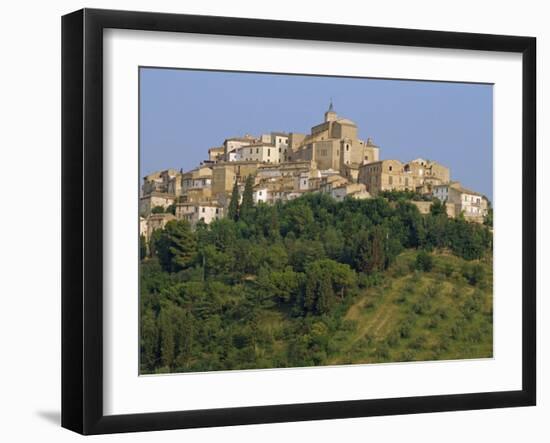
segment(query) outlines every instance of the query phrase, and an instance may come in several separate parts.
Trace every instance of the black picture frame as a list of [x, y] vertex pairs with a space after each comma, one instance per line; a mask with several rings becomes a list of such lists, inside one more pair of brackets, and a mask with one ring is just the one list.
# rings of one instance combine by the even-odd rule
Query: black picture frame
[[[64, 16], [62, 20], [62, 426], [82, 434], [96, 434], [311, 420], [524, 406], [536, 405], [536, 82], [536, 38], [432, 31], [220, 17], [83, 9]], [[106, 416], [103, 412], [103, 344], [102, 340], [103, 194], [103, 88], [103, 30], [108, 28], [291, 39], [510, 52], [522, 54], [523, 75], [522, 120], [523, 250], [522, 267], [522, 389], [516, 391], [492, 392], [298, 404], [277, 405]]]

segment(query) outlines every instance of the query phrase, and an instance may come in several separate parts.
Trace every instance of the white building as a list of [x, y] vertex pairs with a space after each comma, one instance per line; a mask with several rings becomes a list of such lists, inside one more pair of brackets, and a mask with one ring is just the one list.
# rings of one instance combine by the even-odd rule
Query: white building
[[204, 223], [208, 224], [215, 220], [219, 219], [223, 217], [223, 210], [222, 206], [214, 202], [210, 202], [196, 203], [191, 202], [187, 203], [180, 203], [176, 205], [176, 219], [183, 219], [189, 221], [193, 226], [200, 220], [204, 221]]
[[248, 161], [264, 163], [272, 163], [276, 164], [281, 162], [279, 148], [269, 143], [264, 143], [260, 142], [241, 147], [236, 150], [236, 161]]
[[487, 215], [488, 209], [488, 201], [484, 196], [474, 191], [465, 188], [458, 182], [450, 182], [452, 183], [437, 185], [433, 186], [432, 195], [448, 205], [454, 205], [454, 211], [456, 215], [462, 213], [466, 219], [471, 219], [476, 221], [480, 221]]
[[225, 150], [225, 157], [226, 161], [239, 161], [237, 150], [242, 147], [249, 145], [258, 141], [256, 138], [249, 135], [245, 135], [244, 137], [238, 137], [230, 138], [225, 140], [223, 145]]
[[255, 189], [253, 193], [253, 198], [254, 204], [257, 204], [261, 202], [266, 203], [270, 202], [272, 199], [270, 190], [266, 187], [260, 187], [256, 189]]

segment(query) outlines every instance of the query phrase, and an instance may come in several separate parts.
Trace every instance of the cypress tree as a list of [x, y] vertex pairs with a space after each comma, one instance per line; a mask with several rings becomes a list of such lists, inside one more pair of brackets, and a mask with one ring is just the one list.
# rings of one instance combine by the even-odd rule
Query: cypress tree
[[241, 219], [246, 216], [250, 214], [254, 205], [253, 200], [253, 191], [254, 179], [250, 174], [246, 179], [242, 202], [239, 215]]
[[233, 220], [236, 221], [238, 220], [239, 210], [239, 193], [237, 180], [235, 180], [235, 181], [232, 192], [230, 203], [228, 209], [228, 218]]
[[311, 270], [309, 270], [306, 275], [306, 279], [304, 291], [303, 304], [304, 312], [309, 312], [313, 311], [316, 303], [317, 279], [316, 273]]
[[328, 272], [324, 272], [318, 284], [317, 293], [316, 311], [320, 314], [328, 313], [332, 305], [334, 294], [331, 277]]

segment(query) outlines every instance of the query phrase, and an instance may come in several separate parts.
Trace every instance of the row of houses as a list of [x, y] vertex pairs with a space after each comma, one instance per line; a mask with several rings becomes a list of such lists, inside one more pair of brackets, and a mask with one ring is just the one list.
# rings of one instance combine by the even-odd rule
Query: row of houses
[[[329, 193], [334, 199], [356, 198], [361, 199], [374, 197], [385, 191], [412, 191], [445, 201], [449, 216], [454, 217], [462, 214], [468, 219], [479, 223], [487, 213], [489, 202], [485, 197], [451, 180], [450, 168], [434, 161], [418, 158], [405, 163], [395, 159], [379, 160], [379, 148], [370, 137], [365, 141], [358, 138], [357, 125], [351, 120], [339, 117], [331, 103], [324, 115], [324, 121], [312, 127], [309, 134], [277, 132], [255, 136], [249, 134], [224, 140], [223, 145], [208, 149], [208, 159], [190, 171], [169, 169], [144, 176], [140, 204], [140, 215], [146, 227], [143, 231], [147, 237], [152, 232], [150, 226], [156, 227], [172, 219], [186, 219], [194, 226], [199, 220], [209, 223], [224, 216], [229, 204], [233, 187], [237, 184], [241, 196], [247, 176], [254, 177], [253, 199], [255, 203], [271, 204], [280, 201], [289, 201], [309, 192]], [[415, 202], [421, 212], [429, 211], [430, 202]]]

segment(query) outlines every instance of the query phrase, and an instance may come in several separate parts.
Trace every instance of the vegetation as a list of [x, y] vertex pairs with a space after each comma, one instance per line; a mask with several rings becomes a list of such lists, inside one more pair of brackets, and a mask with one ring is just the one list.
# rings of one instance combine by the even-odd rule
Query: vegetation
[[492, 356], [492, 236], [489, 227], [447, 217], [445, 211], [435, 210], [423, 217], [413, 204], [400, 200], [389, 201], [383, 198], [337, 202], [324, 194], [309, 194], [290, 202], [255, 206], [246, 183], [241, 206], [230, 207], [230, 216], [207, 225], [199, 223], [193, 231], [186, 221], [170, 221], [163, 230], [155, 231], [148, 245], [148, 254], [141, 260], [141, 373], [151, 373], [304, 366], [377, 362], [486, 357]]

